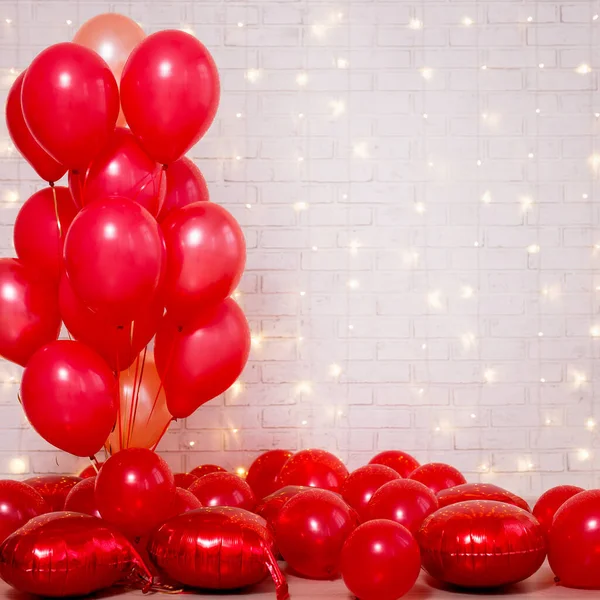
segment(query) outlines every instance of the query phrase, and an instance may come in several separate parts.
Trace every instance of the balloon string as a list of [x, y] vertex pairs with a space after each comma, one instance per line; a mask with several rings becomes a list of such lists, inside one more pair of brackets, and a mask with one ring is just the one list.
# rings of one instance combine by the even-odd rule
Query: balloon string
[[[140, 357], [138, 353], [135, 361], [136, 365], [133, 379], [133, 383], [131, 395], [131, 401], [129, 407], [129, 419], [127, 423], [127, 435], [126, 442], [128, 447], [132, 432], [133, 407], [140, 364]], [[133, 339], [133, 333], [134, 323], [132, 320], [131, 324], [130, 335], [131, 343]]]
[[97, 474], [99, 473], [100, 465], [100, 464], [95, 455], [93, 455], [89, 457], [89, 459]]
[[59, 238], [62, 238], [62, 228], [59, 216], [57, 196], [56, 190], [54, 184], [50, 183], [51, 190], [52, 190], [55, 215], [58, 229]]
[[[123, 440], [122, 433], [123, 435], [121, 418], [122, 414], [121, 401], [120, 371], [119, 362], [119, 354], [117, 351], [116, 356], [117, 378], [118, 401], [117, 412], [118, 434], [119, 446], [119, 450], [122, 449], [123, 444]], [[110, 449], [111, 456], [112, 454], [112, 446]]]
[[[141, 366], [139, 376], [137, 383], [137, 389], [135, 392], [135, 401], [132, 396], [133, 408], [133, 416], [130, 423], [130, 436], [128, 440], [128, 447], [131, 442], [131, 436], [133, 435], [134, 427], [136, 420], [139, 403], [139, 398], [144, 371], [147, 352], [147, 345], [144, 349], [142, 358], [141, 362]], [[134, 391], [135, 389], [135, 380], [134, 382]], [[139, 361], [139, 354], [138, 359]]]
[[[148, 424], [152, 416], [157, 405], [160, 394], [163, 388], [163, 377], [161, 377], [160, 382], [151, 410], [147, 419], [146, 424]], [[175, 342], [173, 342], [169, 351], [169, 355], [167, 361], [164, 373], [165, 378], [171, 366], [175, 350]]]
[[264, 553], [266, 566], [269, 571], [276, 588], [276, 600], [289, 600], [290, 597], [287, 582], [271, 550], [268, 546], [265, 541], [261, 539], [261, 543]]
[[153, 451], [155, 451], [158, 445], [166, 433], [169, 427], [171, 422], [175, 421], [175, 419], [171, 418], [163, 429], [159, 436], [157, 440], [151, 449]]

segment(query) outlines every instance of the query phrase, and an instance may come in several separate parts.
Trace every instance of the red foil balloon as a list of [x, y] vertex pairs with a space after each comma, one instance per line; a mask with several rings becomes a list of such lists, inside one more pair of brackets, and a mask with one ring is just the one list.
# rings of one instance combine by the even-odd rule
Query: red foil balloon
[[205, 201], [209, 201], [209, 193], [207, 184], [199, 168], [188, 157], [184, 157], [169, 165], [169, 167], [166, 172], [166, 193], [162, 207], [157, 219], [160, 223], [173, 211], [193, 203]]
[[45, 49], [34, 59], [26, 72], [22, 89], [22, 106], [26, 123], [34, 137], [45, 150], [58, 162], [73, 170], [84, 170], [90, 161], [107, 142], [114, 129], [119, 110], [119, 97], [117, 84], [106, 63], [93, 51], [73, 43], [59, 43]]
[[25, 483], [11, 480], [0, 480], [0, 543], [11, 534], [33, 518], [50, 511], [50, 508], [42, 496], [30, 486]]
[[535, 505], [533, 510], [533, 514], [537, 519], [544, 530], [548, 534], [551, 528], [555, 515], [558, 510], [567, 500], [585, 490], [581, 487], [569, 485], [562, 485], [553, 488], [542, 494]]
[[379, 453], [369, 461], [369, 464], [377, 464], [389, 467], [395, 470], [401, 477], [406, 478], [416, 469], [421, 465], [414, 457], [404, 452], [395, 450], [390, 450]]
[[343, 545], [347, 538], [357, 525], [356, 513], [336, 494], [323, 489], [313, 489], [295, 495], [282, 507], [275, 522], [275, 541], [279, 550], [291, 569], [298, 574], [313, 579], [334, 579], [340, 574], [340, 558]]
[[83, 208], [73, 222], [66, 237], [64, 252], [67, 276], [76, 295], [88, 306], [115, 324], [123, 326], [136, 319], [153, 300], [161, 282], [164, 257], [164, 243], [157, 223], [145, 209], [131, 200], [120, 198], [109, 198], [96, 201]]
[[100, 450], [113, 427], [117, 416], [118, 389], [114, 375], [104, 360], [90, 348], [78, 341], [60, 340], [44, 346], [32, 356], [23, 374], [21, 386], [21, 400], [24, 411], [33, 428], [47, 441], [58, 448], [77, 456], [87, 457], [92, 456]]
[[151, 575], [136, 551], [121, 533], [96, 517], [75, 513], [59, 512], [37, 517], [7, 538], [0, 547], [0, 576], [10, 585], [21, 592], [50, 597], [58, 597], [86, 595], [119, 583], [132, 585], [148, 590], [151, 583]]
[[77, 212], [75, 205], [68, 188], [57, 186], [53, 188], [45, 188], [32, 195], [22, 206], [16, 218], [14, 226], [14, 243], [17, 254], [24, 264], [39, 271], [48, 278], [57, 282], [63, 269], [63, 244], [66, 233]]
[[6, 102], [6, 121], [9, 134], [14, 145], [41, 178], [48, 182], [55, 182], [62, 178], [67, 169], [46, 152], [34, 138], [25, 121], [22, 108], [21, 97], [23, 82], [26, 71], [23, 71], [15, 80], [9, 91]]
[[78, 475], [80, 478], [84, 479], [94, 477], [98, 474], [100, 468], [103, 466], [104, 462], [99, 462], [98, 466], [91, 464], [84, 468]]
[[314, 489], [306, 486], [287, 486], [280, 489], [266, 497], [255, 508], [254, 512], [264, 518], [269, 526], [274, 532], [275, 523], [278, 515], [282, 507], [293, 497], [302, 492]]
[[151, 450], [139, 448], [129, 448], [116, 453], [107, 460], [97, 477], [95, 491], [97, 504], [103, 519], [115, 525], [126, 534], [137, 537], [149, 532], [172, 514], [172, 506], [175, 500], [175, 488], [173, 476], [166, 462]]
[[278, 476], [283, 466], [294, 453], [290, 451], [277, 449], [265, 452], [255, 459], [249, 468], [246, 478], [246, 482], [250, 485], [257, 499], [262, 499], [279, 489]]
[[96, 476], [84, 479], [75, 485], [69, 492], [64, 503], [64, 510], [73, 512], [87, 514], [101, 518], [95, 497], [95, 488]]
[[409, 478], [424, 484], [437, 494], [439, 491], [466, 483], [466, 479], [458, 470], [451, 466], [443, 463], [429, 463], [419, 467], [410, 474]]
[[42, 346], [58, 338], [60, 330], [60, 317], [54, 282], [44, 278], [37, 272], [24, 266], [20, 259], [0, 258], [0, 324], [0, 356], [25, 367], [33, 354]]
[[557, 511], [550, 529], [548, 557], [550, 566], [560, 584], [566, 587], [584, 589], [600, 589], [600, 490], [595, 489], [578, 493], [565, 502]]
[[436, 579], [459, 586], [473, 588], [485, 588], [503, 586], [521, 581], [533, 575], [543, 564], [546, 554], [546, 543], [543, 531], [536, 519], [527, 511], [503, 502], [474, 500], [458, 503], [440, 509], [427, 518], [418, 533], [417, 538], [421, 551], [423, 568]]
[[219, 101], [220, 87], [217, 68], [209, 52], [194, 36], [181, 31], [165, 30], [150, 35], [133, 50], [123, 69], [120, 85], [122, 107], [129, 127], [146, 151], [160, 164], [170, 164], [185, 154], [205, 133], [214, 119]]
[[287, 461], [280, 472], [279, 479], [280, 488], [291, 485], [314, 487], [336, 492], [340, 492], [343, 484], [348, 475], [348, 471], [340, 459], [326, 451], [318, 449], [306, 449], [298, 452]]
[[251, 488], [247, 483], [238, 476], [230, 473], [214, 472], [205, 475], [201, 477], [189, 487], [189, 491], [200, 501], [203, 506], [210, 507], [225, 506], [241, 508], [249, 511], [253, 510], [256, 504], [256, 500]]
[[218, 508], [202, 508], [169, 520], [152, 535], [148, 548], [151, 557], [155, 564], [171, 578], [187, 586], [215, 590], [232, 590], [256, 584], [263, 580], [270, 573], [275, 583], [278, 600], [285, 600], [289, 598], [286, 582], [271, 551], [272, 542], [266, 529], [257, 521], [258, 517], [242, 510], [228, 511]]
[[374, 493], [366, 509], [366, 520], [379, 519], [386, 519], [394, 521], [409, 529], [415, 535], [425, 519], [438, 509], [438, 501], [435, 494], [427, 487], [419, 482], [408, 479], [398, 479], [385, 484]]
[[145, 208], [152, 216], [156, 217], [162, 205], [166, 190], [166, 179], [161, 166], [148, 156], [128, 129], [118, 127], [107, 144], [90, 164], [82, 186], [83, 196], [82, 205], [85, 206], [92, 202], [110, 197], [122, 197], [136, 202]]
[[239, 282], [244, 269], [246, 254], [245, 240], [242, 230], [233, 216], [219, 205], [208, 202], [198, 202], [173, 211], [161, 224], [167, 249], [166, 292], [166, 307], [181, 325], [188, 318], [198, 312], [199, 308], [217, 304], [232, 294]]
[[23, 482], [31, 487], [42, 497], [49, 507], [49, 511], [60, 511], [64, 510], [65, 502], [68, 495], [72, 488], [82, 481], [80, 477], [61, 475], [47, 475], [43, 476], [38, 476], [27, 479]]
[[227, 470], [220, 466], [211, 464], [204, 464], [196, 467], [190, 471], [190, 474], [198, 478], [210, 473], [219, 472], [227, 472]]
[[174, 473], [174, 482], [177, 488], [187, 489], [196, 481], [197, 481], [198, 477], [191, 473]]
[[367, 507], [374, 493], [385, 484], [392, 481], [400, 479], [400, 475], [391, 468], [381, 465], [367, 465], [357, 469], [348, 476], [341, 489], [342, 496], [347, 503], [357, 511], [361, 521], [367, 520], [368, 511]]
[[490, 500], [508, 503], [528, 511], [532, 511], [526, 501], [520, 497], [505, 489], [490, 483], [466, 483], [454, 487], [445, 489], [438, 492], [437, 497], [440, 508], [448, 505], [470, 500]]
[[242, 310], [234, 300], [228, 299], [212, 310], [201, 311], [199, 315], [181, 327], [167, 314], [158, 329], [155, 341], [155, 358], [157, 367], [165, 388], [169, 412], [176, 418], [184, 418], [190, 415], [203, 404], [227, 390], [240, 375], [248, 359], [250, 347], [250, 330], [246, 319]]
[[418, 577], [421, 566], [419, 547], [411, 533], [403, 526], [387, 520], [375, 520], [361, 525], [350, 534], [343, 547], [341, 558], [341, 571], [344, 582], [353, 595], [363, 600], [396, 600], [406, 594], [414, 585]]

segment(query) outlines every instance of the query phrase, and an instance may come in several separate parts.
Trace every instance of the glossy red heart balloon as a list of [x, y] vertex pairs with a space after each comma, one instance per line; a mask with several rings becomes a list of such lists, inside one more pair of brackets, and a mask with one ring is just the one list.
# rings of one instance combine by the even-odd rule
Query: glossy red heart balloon
[[418, 577], [421, 566], [419, 547], [411, 533], [404, 527], [394, 522], [386, 520], [374, 520], [361, 525], [350, 534], [343, 547], [341, 558], [341, 571], [344, 582], [353, 595], [363, 600], [396, 600], [406, 594], [414, 585]]
[[123, 535], [105, 522], [95, 517], [77, 513], [58, 512], [36, 517], [6, 539], [0, 547], [0, 577], [18, 591], [43, 596], [58, 597], [86, 595], [119, 583], [131, 585], [148, 591], [151, 584], [151, 575], [136, 551]]
[[270, 573], [275, 583], [278, 600], [289, 599], [286, 582], [271, 551], [272, 541], [266, 527], [257, 521], [258, 517], [241, 509], [201, 508], [171, 519], [161, 526], [152, 536], [148, 547], [149, 553], [154, 563], [171, 578], [187, 586], [213, 590], [232, 590], [259, 583]]
[[550, 566], [560, 585], [572, 588], [600, 590], [600, 489], [595, 489], [581, 492], [573, 496], [562, 505], [556, 513], [548, 537], [549, 543], [548, 558]]
[[204, 464], [196, 467], [191, 470], [190, 474], [196, 476], [194, 477], [199, 478], [207, 474], [215, 472], [227, 472], [227, 470], [220, 466], [211, 464]]
[[256, 504], [256, 500], [251, 488], [247, 483], [238, 476], [230, 473], [214, 472], [202, 476], [189, 487], [189, 491], [200, 501], [203, 506], [210, 507], [225, 506], [241, 508], [249, 511], [253, 510]]
[[11, 480], [0, 480], [0, 544], [7, 537], [26, 523], [31, 519], [35, 517], [50, 511], [51, 509], [42, 496], [30, 486], [25, 483]]
[[506, 503], [486, 500], [473, 500], [455, 504], [439, 509], [425, 520], [416, 536], [420, 547], [423, 568], [433, 577], [443, 582], [470, 588], [485, 588], [503, 586], [521, 581], [533, 575], [543, 564], [546, 554], [546, 541], [542, 528], [530, 512]]
[[386, 466], [374, 464], [370, 464], [359, 468], [352, 472], [346, 479], [341, 489], [342, 496], [347, 503], [357, 511], [361, 521], [367, 520], [368, 514], [367, 507], [374, 493], [388, 482], [400, 479], [400, 475], [394, 470]]
[[379, 453], [369, 461], [369, 464], [377, 464], [389, 467], [395, 470], [401, 477], [406, 478], [416, 469], [420, 466], [420, 463], [413, 457], [409, 454], [398, 450], [390, 450]]
[[293, 485], [313, 487], [339, 492], [348, 475], [348, 471], [342, 461], [334, 455], [326, 451], [318, 449], [306, 449], [296, 453], [285, 463], [279, 475], [279, 485], [283, 487]]
[[526, 501], [520, 497], [505, 489], [490, 483], [467, 483], [459, 485], [439, 491], [437, 495], [440, 508], [448, 505], [470, 500], [490, 500], [508, 503], [528, 511], [532, 511]]
[[81, 477], [62, 475], [43, 475], [30, 478], [24, 480], [24, 483], [30, 486], [40, 495], [49, 506], [51, 511], [60, 511], [64, 510], [65, 502], [68, 495], [72, 488], [82, 481]]
[[196, 481], [198, 477], [191, 473], [174, 473], [174, 480], [176, 487], [184, 489], [188, 489], [190, 485]]
[[424, 484], [437, 494], [439, 491], [466, 483], [464, 476], [455, 468], [449, 465], [442, 463], [429, 463], [419, 467], [409, 475], [409, 478]]
[[64, 510], [79, 513], [87, 514], [101, 518], [101, 515], [98, 509], [95, 494], [95, 488], [96, 476], [84, 479], [78, 483], [69, 491], [64, 504]]
[[356, 513], [335, 493], [321, 489], [312, 489], [296, 495], [287, 501], [280, 510], [275, 523], [275, 541], [279, 550], [291, 569], [299, 575], [313, 579], [335, 579], [340, 573], [340, 563], [342, 547], [347, 538], [358, 524]]
[[408, 479], [397, 479], [383, 485], [374, 493], [369, 502], [366, 511], [366, 520], [381, 519], [386, 519], [394, 521], [409, 529], [415, 535], [425, 519], [438, 509], [438, 501], [434, 493], [422, 483]]
[[293, 452], [281, 449], [276, 449], [265, 452], [255, 459], [249, 468], [245, 481], [249, 484], [258, 500], [263, 498], [276, 491], [279, 487], [278, 476], [283, 466], [292, 455], [293, 457]]
[[542, 526], [547, 535], [552, 525], [556, 513], [561, 506], [568, 500], [574, 496], [585, 490], [581, 487], [569, 485], [561, 485], [550, 489], [540, 496], [533, 509], [533, 514]]

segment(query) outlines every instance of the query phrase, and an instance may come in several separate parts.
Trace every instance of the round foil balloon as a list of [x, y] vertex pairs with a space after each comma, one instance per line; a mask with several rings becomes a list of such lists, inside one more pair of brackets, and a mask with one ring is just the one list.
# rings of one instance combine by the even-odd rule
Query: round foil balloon
[[0, 480], [0, 543], [16, 530], [33, 518], [51, 510], [42, 496], [30, 486], [21, 482], [10, 480]]
[[187, 490], [196, 480], [197, 482], [198, 477], [191, 473], [174, 473], [174, 480], [176, 487], [181, 488]]
[[442, 490], [437, 495], [440, 508], [448, 505], [470, 500], [490, 500], [508, 503], [519, 507], [530, 512], [530, 507], [526, 501], [515, 494], [498, 486], [488, 483], [466, 483]]
[[341, 571], [344, 582], [353, 595], [362, 600], [396, 600], [406, 594], [414, 585], [418, 577], [421, 566], [419, 547], [411, 533], [404, 527], [394, 522], [385, 520], [373, 520], [360, 526], [350, 534], [343, 547], [341, 557]]
[[278, 478], [280, 472], [283, 466], [292, 455], [293, 457], [293, 452], [281, 449], [274, 449], [266, 452], [257, 457], [251, 465], [248, 470], [246, 481], [253, 491], [257, 499], [261, 499], [276, 491], [279, 487]]
[[6, 539], [0, 547], [0, 575], [5, 582], [21, 592], [49, 597], [82, 596], [121, 583], [149, 590], [151, 583], [151, 575], [136, 551], [120, 532], [96, 517], [77, 513], [59, 512], [36, 517]]
[[101, 517], [95, 497], [95, 488], [96, 476], [84, 479], [78, 483], [69, 491], [64, 504], [64, 510], [73, 512], [86, 514], [95, 516], [99, 518]]
[[472, 500], [455, 504], [439, 509], [425, 520], [416, 536], [421, 550], [422, 566], [431, 576], [443, 582], [470, 588], [485, 588], [503, 586], [521, 581], [533, 575], [543, 564], [546, 554], [546, 540], [541, 526], [529, 512], [515, 506], [501, 502]]
[[205, 475], [201, 477], [189, 487], [189, 491], [200, 501], [203, 506], [211, 507], [224, 506], [241, 508], [247, 510], [253, 510], [256, 504], [256, 500], [251, 488], [247, 483], [238, 476], [230, 473], [214, 472]]
[[297, 452], [285, 463], [279, 475], [279, 485], [283, 487], [291, 485], [314, 487], [339, 492], [348, 475], [348, 471], [340, 459], [326, 451], [318, 449], [308, 449]]
[[211, 464], [204, 464], [196, 467], [191, 470], [189, 473], [197, 478], [199, 478], [210, 473], [219, 472], [227, 472], [227, 470], [220, 466]]
[[401, 477], [406, 478], [416, 469], [420, 466], [420, 463], [413, 457], [409, 454], [398, 450], [390, 450], [379, 453], [369, 461], [369, 464], [377, 464], [389, 467], [395, 470]]
[[38, 476], [26, 479], [24, 483], [33, 488], [44, 500], [49, 506], [51, 511], [60, 511], [64, 510], [65, 502], [68, 495], [72, 488], [82, 481], [81, 477], [61, 475], [46, 475], [42, 476]]
[[565, 502], [557, 511], [550, 529], [548, 557], [550, 566], [561, 586], [583, 589], [600, 589], [600, 490], [595, 489], [578, 493]]
[[436, 494], [442, 490], [466, 483], [466, 479], [458, 470], [451, 466], [443, 463], [429, 463], [419, 467], [410, 474], [409, 478], [422, 483], [431, 489]]
[[535, 505], [533, 510], [533, 514], [537, 519], [547, 534], [549, 533], [555, 515], [558, 510], [567, 500], [585, 490], [581, 487], [569, 485], [563, 485], [552, 488], [543, 494], [542, 494]]

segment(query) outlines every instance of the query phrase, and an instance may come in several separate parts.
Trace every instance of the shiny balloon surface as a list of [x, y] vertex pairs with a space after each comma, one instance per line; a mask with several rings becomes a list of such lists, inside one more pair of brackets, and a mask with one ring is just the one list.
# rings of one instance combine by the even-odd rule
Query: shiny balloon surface
[[42, 475], [26, 479], [23, 481], [41, 495], [52, 511], [60, 511], [64, 510], [65, 502], [68, 495], [72, 488], [82, 481], [81, 477], [62, 475]]
[[445, 489], [437, 493], [437, 496], [440, 508], [448, 505], [470, 500], [490, 500], [508, 503], [528, 511], [532, 510], [524, 499], [505, 489], [490, 483], [466, 483], [460, 485]]
[[409, 454], [402, 451], [394, 450], [390, 450], [379, 453], [369, 461], [369, 464], [378, 464], [390, 467], [396, 471], [401, 477], [406, 478], [416, 469], [420, 466], [420, 463], [413, 457]]
[[278, 477], [284, 464], [293, 456], [293, 452], [282, 449], [276, 449], [265, 452], [256, 458], [250, 466], [246, 477], [246, 481], [253, 491], [258, 500], [262, 499], [276, 491], [279, 487], [279, 482]]
[[306, 449], [298, 452], [285, 463], [279, 475], [279, 485], [283, 487], [291, 485], [314, 487], [329, 490], [335, 492], [340, 492], [343, 484], [348, 476], [348, 471], [342, 461], [334, 455], [324, 450], [318, 449]]
[[25, 524], [31, 519], [35, 517], [50, 511], [50, 507], [41, 495], [30, 486], [25, 483], [12, 480], [0, 480], [0, 543], [16, 530]]

